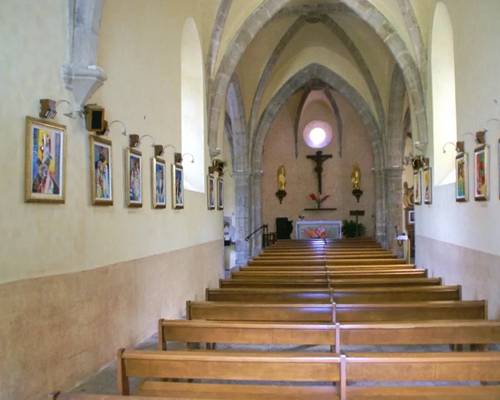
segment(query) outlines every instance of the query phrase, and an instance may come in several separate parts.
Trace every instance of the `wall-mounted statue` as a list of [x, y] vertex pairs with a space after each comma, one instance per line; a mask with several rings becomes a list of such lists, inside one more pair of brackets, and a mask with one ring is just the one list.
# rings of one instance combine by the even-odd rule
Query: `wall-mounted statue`
[[356, 199], [358, 203], [363, 193], [360, 186], [361, 184], [361, 171], [358, 164], [354, 164], [353, 167], [351, 176], [352, 188], [353, 188], [352, 193], [353, 195]]
[[278, 190], [276, 193], [276, 195], [279, 200], [280, 204], [281, 204], [283, 199], [286, 195], [287, 194], [286, 189], [286, 170], [284, 165], [280, 165], [278, 168], [277, 172], [277, 176]]

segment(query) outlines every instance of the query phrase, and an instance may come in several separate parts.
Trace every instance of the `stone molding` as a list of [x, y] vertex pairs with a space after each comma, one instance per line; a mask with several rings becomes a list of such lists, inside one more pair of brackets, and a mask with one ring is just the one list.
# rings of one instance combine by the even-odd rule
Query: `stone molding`
[[68, 44], [67, 51], [67, 59], [61, 70], [63, 80], [67, 89], [73, 93], [74, 103], [74, 112], [80, 112], [87, 101], [104, 82], [106, 79], [106, 75], [103, 69], [97, 65], [97, 51], [99, 43], [99, 34], [102, 14], [103, 0], [68, 0], [68, 16], [67, 26], [68, 30], [67, 37]]

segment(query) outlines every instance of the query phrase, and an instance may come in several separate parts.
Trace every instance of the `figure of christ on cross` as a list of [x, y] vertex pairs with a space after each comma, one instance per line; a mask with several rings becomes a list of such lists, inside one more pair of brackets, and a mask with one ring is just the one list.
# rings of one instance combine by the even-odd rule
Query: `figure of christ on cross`
[[322, 195], [322, 180], [323, 164], [327, 159], [332, 158], [332, 154], [323, 154], [321, 150], [317, 151], [315, 155], [308, 155], [307, 158], [312, 160], [316, 163], [314, 170], [316, 172], [318, 184], [318, 193]]

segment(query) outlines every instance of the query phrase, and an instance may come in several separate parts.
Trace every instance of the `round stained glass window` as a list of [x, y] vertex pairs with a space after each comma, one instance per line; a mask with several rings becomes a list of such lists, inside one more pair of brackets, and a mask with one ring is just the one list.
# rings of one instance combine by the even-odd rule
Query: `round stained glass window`
[[308, 123], [304, 128], [303, 133], [303, 137], [305, 142], [307, 146], [318, 149], [326, 147], [332, 140], [333, 136], [331, 127], [328, 123], [324, 121], [315, 120]]

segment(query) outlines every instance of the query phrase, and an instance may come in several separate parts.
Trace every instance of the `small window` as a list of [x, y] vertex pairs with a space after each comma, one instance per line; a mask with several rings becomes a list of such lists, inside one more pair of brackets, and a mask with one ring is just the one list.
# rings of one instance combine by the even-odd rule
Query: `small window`
[[192, 154], [194, 162], [191, 162], [191, 157], [187, 158], [183, 165], [184, 169], [185, 188], [192, 191], [205, 192], [204, 166], [205, 132], [204, 88], [203, 62], [201, 45], [197, 28], [195, 22], [192, 18], [188, 18], [184, 25], [182, 37], [181, 54], [181, 111], [182, 153], [188, 153]]
[[333, 135], [332, 130], [330, 124], [324, 121], [315, 120], [308, 123], [305, 127], [303, 131], [303, 137], [306, 145], [312, 148], [320, 149], [325, 147], [332, 142]]

